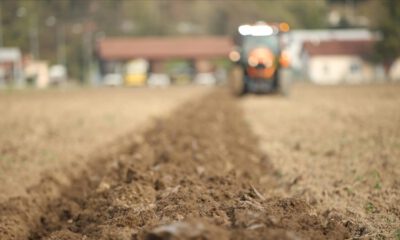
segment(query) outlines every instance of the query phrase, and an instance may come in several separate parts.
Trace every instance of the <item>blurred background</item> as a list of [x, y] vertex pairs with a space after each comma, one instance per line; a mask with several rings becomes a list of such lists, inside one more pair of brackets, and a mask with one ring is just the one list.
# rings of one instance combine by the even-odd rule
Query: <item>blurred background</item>
[[[321, 231], [329, 238], [330, 231], [348, 233], [347, 238], [400, 239], [400, 110], [400, 0], [0, 0], [0, 161], [0, 239], [39, 239], [42, 233], [50, 234], [49, 239], [60, 239], [58, 233], [68, 229], [95, 239], [102, 235], [111, 237], [120, 232], [128, 239], [142, 235], [137, 230], [156, 223], [152, 216], [160, 216], [161, 221], [184, 220], [188, 216], [216, 217], [217, 224], [237, 226], [229, 219], [240, 219], [240, 228], [250, 233], [254, 231], [280, 233], [280, 228], [291, 231], [286, 236], [296, 236], [289, 226], [299, 226], [311, 234]], [[248, 96], [229, 99], [227, 91], [197, 85], [217, 86], [226, 84], [237, 96], [249, 92], [278, 92], [285, 96], [290, 82], [295, 83], [289, 97], [272, 97]], [[204, 202], [208, 204], [226, 199], [235, 204], [197, 205], [192, 200], [201, 198], [189, 194], [192, 183], [201, 190], [212, 187]], [[280, 213], [288, 204], [295, 206], [287, 215], [270, 217], [291, 221], [270, 224], [269, 213], [259, 209]], [[99, 209], [112, 209], [113, 218], [85, 212], [90, 204]], [[185, 213], [172, 211], [177, 198]], [[262, 200], [263, 196], [279, 200], [278, 204]], [[247, 186], [235, 192], [228, 190], [236, 186]], [[74, 232], [68, 232], [65, 238], [77, 238]], [[65, 197], [58, 199], [65, 189], [71, 189]], [[120, 222], [120, 213], [127, 217], [127, 222]], [[64, 188], [74, 181], [78, 187]], [[305, 220], [313, 225], [308, 226], [298, 222]], [[256, 187], [247, 188], [253, 179]], [[229, 211], [214, 206], [229, 206]], [[250, 163], [248, 168], [242, 169], [246, 161]], [[253, 214], [256, 210], [264, 220]]]
[[181, 85], [194, 83], [210, 85], [224, 82], [230, 63], [227, 57], [234, 47], [232, 39], [240, 24], [251, 24], [260, 20], [268, 22], [287, 22], [291, 30], [285, 37], [285, 50], [290, 58], [290, 78], [297, 81], [309, 81], [320, 84], [354, 83], [378, 81], [394, 81], [400, 78], [400, 2], [395, 0], [237, 0], [154, 0], [148, 1], [105, 0], [0, 0], [0, 88], [29, 87], [43, 88], [64, 85], [105, 85], [154, 86]]

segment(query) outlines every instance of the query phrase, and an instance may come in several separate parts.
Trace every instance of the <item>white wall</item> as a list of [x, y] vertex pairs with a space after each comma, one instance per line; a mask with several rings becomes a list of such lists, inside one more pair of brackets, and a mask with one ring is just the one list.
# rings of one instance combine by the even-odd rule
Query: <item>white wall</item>
[[330, 29], [328, 30], [325, 29], [321, 30], [293, 30], [288, 33], [284, 35], [284, 41], [287, 45], [286, 50], [288, 52], [291, 59], [291, 68], [296, 70], [301, 71], [304, 66], [301, 60], [301, 52], [304, 41], [311, 41], [316, 42], [330, 40], [367, 40], [378, 39], [379, 37], [377, 34], [367, 29]]
[[46, 61], [35, 61], [37, 60], [29, 62], [25, 68], [25, 75], [28, 77], [34, 77], [36, 80], [35, 85], [36, 83], [36, 87], [40, 88], [44, 88], [48, 87], [49, 83], [49, 72], [48, 65]]
[[392, 65], [389, 71], [389, 76], [390, 80], [395, 81], [400, 81], [400, 58], [398, 58]]
[[307, 66], [307, 76], [309, 79], [311, 81], [318, 84], [323, 84], [330, 85], [328, 84], [351, 83], [358, 83], [371, 81], [374, 77], [373, 67], [366, 63], [360, 58], [356, 56], [338, 55], [332, 55], [328, 56], [314, 56], [310, 57]]

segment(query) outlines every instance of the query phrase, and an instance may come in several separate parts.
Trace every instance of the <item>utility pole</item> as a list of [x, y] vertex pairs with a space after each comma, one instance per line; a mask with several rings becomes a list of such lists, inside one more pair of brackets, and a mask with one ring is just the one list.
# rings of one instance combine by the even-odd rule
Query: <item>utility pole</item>
[[88, 30], [82, 34], [82, 40], [83, 52], [82, 50], [83, 58], [83, 72], [82, 77], [83, 77], [82, 81], [87, 83], [92, 84], [91, 80], [91, 76], [92, 56], [92, 33], [90, 29]]
[[87, 37], [87, 78], [89, 82], [93, 85], [94, 83], [92, 77], [92, 73], [93, 57], [93, 53], [92, 55], [93, 49], [93, 32], [91, 31], [89, 31]]
[[66, 62], [65, 43], [65, 26], [62, 24], [61, 23], [58, 29], [57, 27], [57, 60], [58, 64], [60, 64], [64, 66], [66, 66]]
[[38, 31], [37, 27], [32, 24], [30, 28], [30, 48], [31, 54], [34, 59], [39, 59], [39, 44], [38, 35]]
[[349, 21], [350, 25], [353, 25], [355, 21], [355, 4], [354, 0], [346, 0], [345, 2], [345, 6], [346, 10], [347, 20]]
[[40, 57], [39, 51], [40, 51], [39, 37], [38, 22], [39, 20], [38, 13], [40, 9], [38, 9], [37, 1], [36, 4], [35, 9], [36, 7], [36, 13], [31, 21], [30, 28], [30, 45], [32, 57], [35, 59], [39, 59]]
[[87, 20], [84, 27], [84, 31], [82, 35], [83, 57], [83, 80], [88, 83], [93, 84], [95, 84], [94, 80], [92, 76], [93, 70], [92, 72], [93, 58], [93, 37], [96, 30], [96, 26], [92, 20]]

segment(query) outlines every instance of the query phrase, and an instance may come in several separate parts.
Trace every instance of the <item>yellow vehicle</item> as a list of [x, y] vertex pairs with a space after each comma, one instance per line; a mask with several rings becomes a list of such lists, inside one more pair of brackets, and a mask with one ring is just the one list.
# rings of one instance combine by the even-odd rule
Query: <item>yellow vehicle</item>
[[147, 75], [149, 64], [145, 59], [136, 59], [130, 61], [126, 63], [125, 68], [125, 72], [124, 81], [125, 85], [130, 86], [142, 86], [146, 85]]

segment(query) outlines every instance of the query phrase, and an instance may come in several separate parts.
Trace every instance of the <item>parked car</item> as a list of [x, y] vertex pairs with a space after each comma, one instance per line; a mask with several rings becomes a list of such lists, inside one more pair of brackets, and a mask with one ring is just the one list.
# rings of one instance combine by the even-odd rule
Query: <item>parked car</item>
[[191, 83], [192, 78], [193, 74], [193, 70], [190, 66], [183, 64], [181, 64], [181, 65], [174, 68], [170, 71], [170, 75], [172, 83], [176, 85], [186, 85]]
[[170, 85], [171, 83], [170, 77], [167, 74], [163, 73], [151, 73], [148, 79], [147, 84], [152, 87], [165, 87]]
[[143, 59], [136, 59], [128, 62], [125, 66], [125, 73], [124, 80], [126, 85], [129, 86], [143, 86], [146, 84], [147, 74], [149, 66], [149, 64], [147, 60]]
[[105, 75], [103, 80], [103, 84], [107, 86], [118, 86], [122, 85], [123, 81], [121, 74], [114, 73], [110, 73]]
[[63, 65], [57, 64], [59, 65], [54, 65], [50, 66], [49, 71], [49, 76], [50, 84], [54, 85], [58, 85], [66, 81], [67, 81], [67, 70], [65, 66]]
[[194, 83], [200, 85], [216, 85], [217, 80], [216, 79], [213, 73], [197, 73], [194, 79]]

